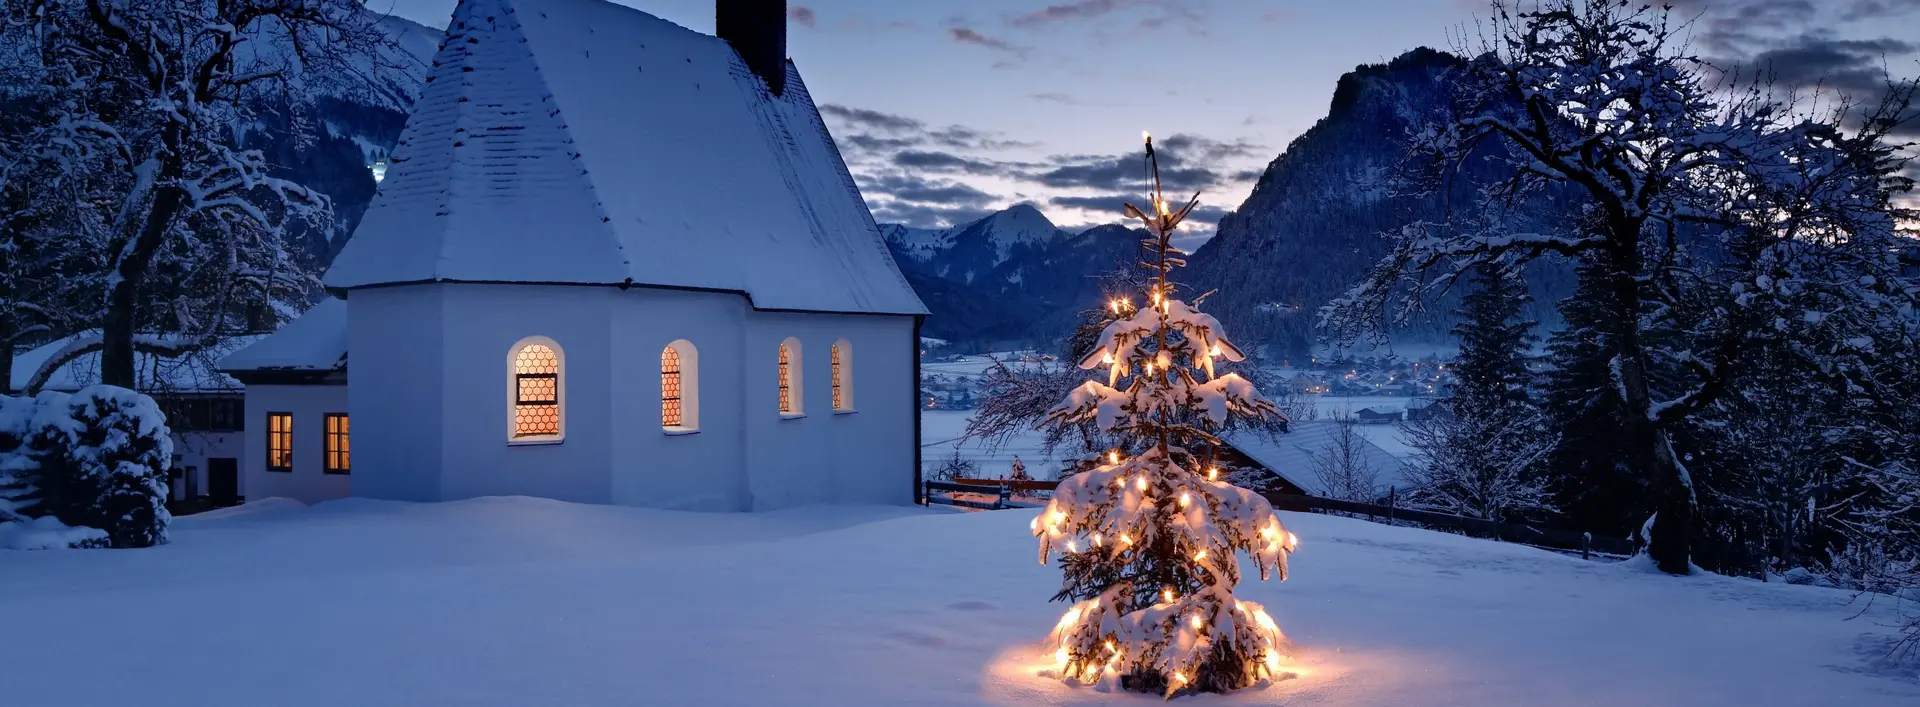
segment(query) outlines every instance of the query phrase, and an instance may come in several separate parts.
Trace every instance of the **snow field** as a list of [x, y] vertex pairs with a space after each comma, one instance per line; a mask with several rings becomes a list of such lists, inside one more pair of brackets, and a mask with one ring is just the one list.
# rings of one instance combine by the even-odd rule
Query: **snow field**
[[[1066, 606], [1046, 601], [1059, 584], [1058, 569], [1035, 565], [1028, 511], [959, 513], [903, 507], [814, 508], [767, 514], [701, 514], [491, 497], [442, 505], [343, 500], [307, 508], [280, 502], [177, 521], [171, 545], [140, 551], [0, 552], [0, 597], [14, 641], [0, 642], [0, 668], [10, 704], [85, 707], [93, 705], [611, 705], [1147, 705], [1158, 698], [1071, 688], [1037, 674], [1049, 660], [1033, 651]], [[1920, 703], [1916, 672], [1880, 660], [1893, 603], [1849, 604], [1847, 592], [1710, 576], [1666, 578], [1633, 563], [1601, 564], [1518, 546], [1324, 516], [1286, 513], [1282, 519], [1302, 540], [1287, 583], [1246, 581], [1239, 596], [1263, 603], [1298, 646], [1294, 680], [1225, 697], [1196, 697], [1184, 705], [1909, 705]]]

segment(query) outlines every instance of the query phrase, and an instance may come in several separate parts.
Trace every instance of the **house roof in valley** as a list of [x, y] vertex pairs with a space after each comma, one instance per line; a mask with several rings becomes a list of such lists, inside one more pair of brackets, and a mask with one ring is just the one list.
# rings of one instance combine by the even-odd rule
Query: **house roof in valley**
[[[1221, 436], [1224, 442], [1295, 486], [1313, 493], [1321, 486], [1314, 467], [1315, 459], [1325, 457], [1336, 444], [1341, 422], [1328, 419], [1292, 423], [1286, 433], [1272, 433], [1260, 430], [1239, 430]], [[1359, 430], [1355, 430], [1359, 459], [1376, 473], [1376, 481], [1382, 488], [1391, 487], [1404, 491], [1408, 489], [1407, 475], [1408, 463], [1375, 443]]]
[[218, 362], [218, 370], [230, 372], [265, 371], [318, 372], [344, 370], [347, 363], [347, 307], [344, 301], [329, 298], [320, 302], [276, 332], [234, 350]]
[[725, 40], [695, 32], [634, 9], [598, 0], [466, 0], [459, 6], [376, 198], [324, 281], [334, 289], [433, 281], [640, 285], [740, 292], [760, 309], [895, 314], [926, 313], [893, 261], [799, 74], [788, 62], [785, 91], [775, 96]]

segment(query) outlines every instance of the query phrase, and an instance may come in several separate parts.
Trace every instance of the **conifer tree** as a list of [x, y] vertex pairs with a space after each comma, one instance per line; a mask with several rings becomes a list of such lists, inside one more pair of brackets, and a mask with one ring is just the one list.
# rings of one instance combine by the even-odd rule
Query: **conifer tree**
[[[1186, 256], [1170, 240], [1198, 200], [1172, 211], [1158, 188], [1157, 169], [1150, 213], [1128, 204], [1127, 213], [1146, 224], [1143, 265], [1150, 277], [1140, 308], [1121, 298], [1109, 303], [1110, 320], [1079, 365], [1081, 369], [1107, 368], [1107, 381], [1086, 381], [1049, 414], [1048, 424], [1057, 427], [1093, 423], [1109, 436], [1140, 441], [1139, 449], [1111, 450], [1090, 469], [1063, 480], [1050, 503], [1033, 522], [1043, 563], [1058, 554], [1065, 574], [1057, 600], [1076, 602], [1060, 619], [1049, 640], [1062, 678], [1160, 693], [1223, 692], [1282, 676], [1279, 668], [1288, 648], [1287, 640], [1261, 606], [1233, 597], [1240, 570], [1238, 553], [1247, 553], [1262, 576], [1286, 576], [1287, 558], [1298, 540], [1283, 528], [1265, 498], [1224, 481], [1210, 460], [1217, 432], [1236, 422], [1276, 417], [1276, 407], [1236, 373], [1215, 374], [1214, 360], [1241, 361], [1245, 356], [1223, 336], [1219, 322], [1178, 298], [1169, 274]], [[1152, 142], [1147, 140], [1147, 160], [1153, 165]]]
[[1478, 518], [1503, 521], [1549, 509], [1544, 463], [1554, 443], [1545, 419], [1531, 397], [1527, 354], [1535, 340], [1531, 330], [1535, 323], [1521, 318], [1521, 309], [1529, 300], [1525, 283], [1514, 270], [1497, 263], [1483, 263], [1472, 274], [1475, 289], [1461, 300], [1461, 321], [1453, 331], [1461, 340], [1453, 397], [1441, 403], [1440, 414], [1430, 415], [1406, 428], [1411, 442], [1424, 453], [1425, 464], [1413, 471], [1415, 486], [1410, 499], [1415, 505]]
[[1543, 389], [1543, 405], [1558, 442], [1549, 457], [1547, 474], [1556, 488], [1556, 502], [1574, 527], [1619, 536], [1636, 530], [1651, 506], [1649, 482], [1633, 470], [1645, 468], [1648, 462], [1635, 456], [1635, 450], [1618, 442], [1625, 437], [1625, 403], [1614, 393], [1610, 363], [1619, 350], [1610, 332], [1617, 331], [1617, 308], [1613, 306], [1603, 266], [1585, 261], [1576, 270], [1579, 282], [1573, 295], [1559, 303], [1564, 327], [1548, 338], [1548, 362]]

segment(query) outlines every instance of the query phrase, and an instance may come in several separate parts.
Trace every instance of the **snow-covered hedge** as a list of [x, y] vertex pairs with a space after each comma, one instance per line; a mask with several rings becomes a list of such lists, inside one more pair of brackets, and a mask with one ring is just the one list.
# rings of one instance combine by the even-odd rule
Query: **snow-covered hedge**
[[[166, 471], [172, 455], [172, 442], [159, 406], [146, 395], [113, 386], [91, 386], [73, 394], [46, 392], [34, 398], [0, 397], [0, 519], [19, 525], [8, 530], [16, 538], [32, 530], [49, 531], [36, 535], [64, 538], [69, 547], [98, 547], [104, 532], [104, 544], [113, 547], [145, 547], [165, 543], [171, 518], [165, 507], [168, 486]], [[45, 541], [21, 541], [12, 546], [45, 546]]]

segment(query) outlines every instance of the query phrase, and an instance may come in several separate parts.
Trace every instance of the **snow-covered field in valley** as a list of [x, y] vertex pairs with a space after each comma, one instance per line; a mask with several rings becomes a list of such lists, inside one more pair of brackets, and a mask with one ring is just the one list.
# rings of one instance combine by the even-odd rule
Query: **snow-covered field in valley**
[[[1038, 566], [1026, 526], [1034, 511], [966, 513], [905, 507], [819, 508], [764, 514], [697, 514], [495, 497], [430, 506], [349, 499], [310, 507], [272, 501], [178, 520], [171, 545], [142, 551], [0, 551], [0, 599], [8, 640], [0, 643], [0, 691], [7, 705], [54, 707], [118, 706], [649, 705], [675, 706], [1148, 705], [1158, 698], [1074, 689], [1035, 674], [1046, 660], [1032, 650], [1065, 607], [1045, 601], [1060, 581], [1056, 568]], [[1534, 549], [1327, 516], [1282, 514], [1302, 541], [1289, 582], [1244, 583], [1241, 596], [1264, 602], [1298, 645], [1299, 678], [1225, 697], [1193, 697], [1183, 705], [1920, 705], [1916, 668], [1889, 665], [1883, 657], [1891, 602], [1862, 607], [1842, 591], [1708, 576], [1677, 578], [1652, 574], [1635, 563], [1594, 563]]]

